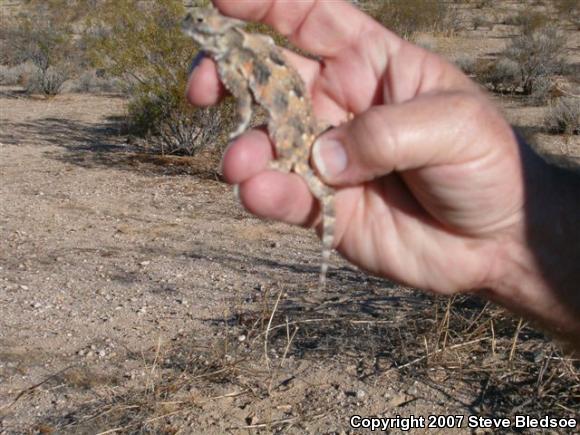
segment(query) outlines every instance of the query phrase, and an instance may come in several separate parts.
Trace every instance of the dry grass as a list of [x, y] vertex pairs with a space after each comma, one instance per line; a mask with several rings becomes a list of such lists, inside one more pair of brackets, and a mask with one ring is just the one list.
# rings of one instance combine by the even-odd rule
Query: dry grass
[[565, 354], [547, 338], [530, 328], [526, 322], [513, 318], [502, 310], [467, 295], [450, 299], [426, 298], [418, 310], [409, 311], [400, 319], [384, 318], [345, 311], [338, 299], [334, 308], [332, 303], [306, 303], [301, 299], [292, 299], [282, 291], [271, 292], [266, 289], [261, 299], [250, 310], [240, 302], [221, 319], [214, 320], [218, 331], [214, 338], [198, 338], [184, 335], [173, 341], [156, 340], [147, 351], [130, 355], [140, 366], [145, 375], [139, 386], [128, 390], [113, 388], [109, 378], [101, 388], [81, 370], [52, 381], [99, 390], [98, 399], [80, 406], [68, 415], [40, 420], [38, 425], [60, 433], [174, 433], [203, 418], [203, 414], [220, 406], [225, 417], [231, 409], [242, 407], [248, 416], [230, 429], [264, 429], [270, 431], [303, 427], [324, 418], [344, 418], [345, 402], [311, 398], [312, 388], [291, 396], [285, 393], [305, 362], [332, 369], [353, 366], [353, 376], [367, 386], [389, 383], [398, 378], [415, 381], [429, 388], [442, 389], [451, 397], [473, 397], [463, 407], [463, 413], [497, 417], [508, 417], [519, 414], [567, 417], [580, 414], [580, 362]]

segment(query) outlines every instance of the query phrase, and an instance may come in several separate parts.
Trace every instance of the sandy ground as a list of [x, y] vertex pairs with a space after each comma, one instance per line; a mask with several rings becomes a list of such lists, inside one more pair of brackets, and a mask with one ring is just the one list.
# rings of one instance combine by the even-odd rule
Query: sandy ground
[[[328, 294], [322, 295], [328, 306], [310, 295], [318, 280], [319, 242], [310, 232], [276, 223], [261, 222], [247, 214], [236, 204], [228, 185], [193, 175], [190, 167], [157, 166], [140, 157], [116, 133], [116, 117], [122, 113], [123, 99], [82, 95], [63, 95], [50, 100], [21, 98], [18, 92], [7, 90], [2, 97], [0, 237], [1, 242], [0, 297], [0, 395], [3, 414], [0, 427], [6, 432], [29, 429], [43, 421], [62, 423], [63, 417], [112, 393], [108, 389], [129, 391], [154, 378], [145, 353], [160, 346], [170, 352], [191, 340], [218, 349], [234, 311], [245, 312], [262, 303], [265, 292], [290, 291], [293, 298], [307, 296], [299, 305], [282, 301], [290, 312], [315, 311], [318, 317], [346, 315], [345, 301], [350, 300], [349, 313], [364, 305], [368, 311], [382, 310], [380, 317], [394, 321], [405, 310], [393, 310], [392, 301], [403, 301], [411, 292], [377, 280], [371, 280], [335, 256]], [[291, 363], [307, 373], [297, 388], [302, 392], [311, 381], [346, 397], [353, 390], [356, 404], [357, 382], [341, 382], [343, 367], [331, 361], [305, 361]], [[242, 426], [250, 411], [229, 415], [228, 406], [217, 413], [204, 414], [209, 423], [221, 428]], [[383, 405], [389, 395], [397, 398], [401, 388], [388, 384], [377, 386], [372, 399]], [[405, 311], [421, 303], [420, 297], [406, 305]], [[381, 299], [363, 293], [380, 291]], [[26, 389], [44, 381], [42, 385], [26, 393]], [[358, 392], [361, 400], [370, 394]], [[335, 291], [349, 288], [343, 295]], [[303, 400], [302, 393], [293, 400]]]
[[[284, 422], [285, 431], [331, 433], [348, 427], [347, 415], [399, 414], [403, 415], [474, 414], [478, 392], [465, 376], [439, 386], [437, 381], [446, 377], [445, 372], [432, 367], [428, 382], [393, 369], [422, 349], [405, 350], [404, 341], [414, 342], [416, 333], [436, 327], [437, 300], [379, 279], [371, 279], [335, 256], [326, 294], [313, 293], [318, 278], [319, 242], [309, 231], [254, 219], [237, 205], [227, 185], [199, 174], [195, 160], [178, 166], [146, 155], [126, 143], [118, 121], [125, 101], [113, 96], [63, 95], [50, 100], [25, 98], [15, 89], [5, 89], [2, 96], [0, 215], [0, 429], [4, 434], [56, 429], [58, 433], [95, 433], [117, 427], [157, 431], [160, 424], [181, 430], [220, 432], [246, 427], [277, 428], [260, 422]], [[281, 296], [268, 351], [263, 349], [264, 331], [279, 291]], [[139, 408], [139, 416], [113, 418], [124, 409]], [[190, 400], [187, 412], [174, 406]], [[577, 151], [578, 142], [573, 137], [571, 149]]]
[[[521, 371], [508, 359], [517, 320], [505, 320], [501, 311], [470, 298], [453, 301], [458, 310], [450, 322], [445, 320], [447, 301], [365, 275], [334, 255], [326, 292], [316, 293], [320, 244], [310, 231], [256, 219], [238, 206], [228, 186], [218, 180], [201, 160], [157, 158], [126, 142], [121, 122], [125, 101], [117, 96], [66, 94], [50, 99], [27, 97], [14, 88], [0, 87], [0, 433], [256, 433], [354, 433], [347, 422], [350, 415], [416, 416], [447, 415], [509, 415], [536, 404], [539, 412], [578, 417], [576, 404], [527, 398], [522, 386], [541, 384], [541, 374]], [[527, 107], [524, 102], [505, 97], [494, 97], [512, 122], [537, 140], [539, 150], [550, 159], [580, 161], [580, 139], [540, 133], [545, 108]], [[443, 53], [467, 53], [484, 57], [500, 51], [512, 28], [497, 26], [472, 32], [471, 38], [434, 38], [435, 49]], [[553, 358], [555, 346], [527, 324], [519, 333], [516, 354], [531, 364]], [[578, 63], [578, 34], [570, 43], [573, 61]], [[492, 334], [481, 319], [498, 319]], [[484, 47], [477, 32], [492, 36]], [[443, 427], [429, 432], [450, 433]], [[449, 350], [439, 353], [443, 342]]]

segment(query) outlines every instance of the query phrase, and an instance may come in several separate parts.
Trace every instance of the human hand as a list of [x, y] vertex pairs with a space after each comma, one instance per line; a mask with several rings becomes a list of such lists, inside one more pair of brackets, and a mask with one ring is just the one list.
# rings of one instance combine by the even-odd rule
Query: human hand
[[[354, 119], [325, 134], [314, 148], [313, 160], [324, 180], [337, 187], [336, 248], [350, 261], [371, 272], [411, 285], [444, 293], [489, 286], [495, 278], [497, 251], [506, 233], [521, 231], [523, 199], [522, 177], [517, 139], [509, 126], [481, 91], [457, 69], [437, 56], [402, 40], [347, 3], [307, 2], [237, 2], [215, 1], [223, 13], [239, 18], [259, 20], [272, 26], [301, 48], [322, 58], [321, 62], [290, 54], [289, 58], [304, 78], [318, 118], [337, 123], [354, 113]], [[300, 177], [267, 170], [267, 163], [274, 155], [266, 133], [254, 130], [237, 139], [225, 153], [223, 163], [224, 175], [229, 182], [239, 184], [241, 201], [250, 211], [260, 216], [308, 226], [318, 222], [317, 203]], [[193, 72], [188, 93], [190, 100], [197, 105], [214, 104], [223, 94], [213, 63], [207, 58]]]

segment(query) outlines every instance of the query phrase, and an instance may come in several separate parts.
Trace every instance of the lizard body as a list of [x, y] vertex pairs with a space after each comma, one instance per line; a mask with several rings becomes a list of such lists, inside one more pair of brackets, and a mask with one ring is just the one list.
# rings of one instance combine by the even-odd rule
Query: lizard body
[[266, 110], [268, 117], [268, 134], [275, 145], [276, 159], [269, 164], [272, 169], [299, 174], [306, 182], [312, 194], [320, 203], [322, 219], [322, 257], [319, 284], [322, 289], [326, 284], [326, 277], [333, 240], [335, 221], [334, 190], [323, 183], [310, 166], [311, 148], [317, 137], [328, 128], [316, 121], [311, 101], [303, 81], [298, 73], [286, 60], [281, 50], [269, 36], [247, 33], [242, 28], [245, 22], [221, 15], [215, 8], [197, 8], [184, 19], [182, 26], [184, 32], [191, 36], [204, 52], [211, 56], [216, 63], [221, 81], [237, 100], [239, 123], [235, 130], [230, 134], [230, 138], [235, 138], [247, 129], [251, 119], [253, 102], [255, 102]]

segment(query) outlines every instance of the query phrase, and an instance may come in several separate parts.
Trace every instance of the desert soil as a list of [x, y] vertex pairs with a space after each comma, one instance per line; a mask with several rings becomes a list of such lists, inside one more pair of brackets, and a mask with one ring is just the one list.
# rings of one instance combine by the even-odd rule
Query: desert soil
[[[311, 231], [256, 219], [240, 208], [229, 188], [199, 159], [154, 157], [125, 139], [121, 121], [126, 101], [118, 96], [67, 94], [50, 99], [27, 97], [15, 88], [2, 87], [0, 101], [0, 433], [231, 433], [254, 431], [298, 433], [349, 433], [348, 415], [466, 415], [501, 411], [501, 400], [492, 411], [484, 409], [487, 385], [469, 371], [453, 376], [481, 356], [487, 360], [477, 368], [491, 371], [506, 358], [479, 347], [480, 333], [461, 338], [449, 357], [454, 363], [428, 364], [421, 356], [440, 348], [439, 344], [417, 339], [440, 328], [446, 301], [366, 275], [334, 255], [326, 292], [316, 292], [320, 244]], [[538, 149], [551, 159], [580, 159], [580, 139], [538, 134]], [[532, 108], [517, 100], [496, 98], [512, 122], [531, 132], [541, 123], [544, 108]], [[486, 309], [482, 301], [472, 300], [467, 308], [475, 315]], [[406, 363], [422, 375], [397, 368]], [[531, 326], [522, 335], [539, 336]]]
[[[385, 282], [369, 278], [334, 256], [328, 293], [314, 297], [318, 271], [319, 242], [310, 231], [255, 219], [240, 208], [226, 184], [197, 174], [194, 166], [162, 165], [131, 148], [118, 133], [117, 119], [123, 112], [124, 100], [112, 96], [64, 95], [48, 100], [24, 98], [13, 89], [4, 89], [0, 102], [2, 109], [0, 211], [0, 307], [0, 404], [2, 411], [0, 430], [5, 433], [57, 427], [59, 432], [97, 432], [111, 429], [106, 418], [94, 418], [101, 408], [109, 411], [111, 398], [155, 388], [155, 382], [163, 383], [163, 371], [176, 372], [184, 353], [197, 352], [210, 366], [229, 355], [223, 348], [232, 328], [236, 346], [258, 339], [264, 325], [246, 325], [238, 318], [251, 315], [259, 320], [266, 300], [272, 309], [268, 294], [283, 291], [279, 309], [292, 319], [333, 319], [348, 316], [350, 320], [395, 322], [424, 300], [420, 295]], [[288, 384], [275, 387], [269, 398], [243, 397], [256, 394], [242, 381], [222, 382], [201, 390], [193, 379], [177, 400], [192, 400], [192, 409], [181, 416], [193, 428], [219, 432], [257, 422], [301, 416], [317, 429], [345, 427], [344, 415], [334, 417], [328, 404], [343, 400], [355, 410], [365, 409], [368, 414], [385, 411], [390, 400], [405, 402], [408, 388], [415, 393], [412, 406], [443, 413], [448, 405], [434, 388], [420, 392], [413, 382], [398, 384], [389, 379], [371, 386], [360, 380], [360, 367], [340, 365], [329, 353], [326, 358], [300, 358], [293, 351], [271, 379]], [[251, 384], [267, 374], [245, 374]], [[209, 397], [239, 393], [240, 399], [226, 397], [210, 401]], [[259, 358], [255, 370], [268, 371]], [[331, 352], [341, 351], [336, 343], [328, 343]], [[370, 353], [360, 355], [352, 361], [367, 359]]]

